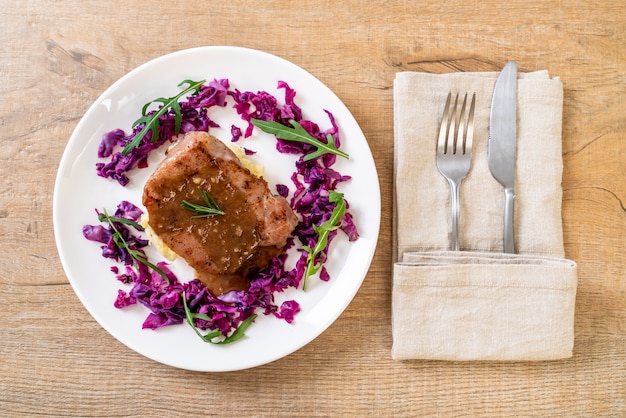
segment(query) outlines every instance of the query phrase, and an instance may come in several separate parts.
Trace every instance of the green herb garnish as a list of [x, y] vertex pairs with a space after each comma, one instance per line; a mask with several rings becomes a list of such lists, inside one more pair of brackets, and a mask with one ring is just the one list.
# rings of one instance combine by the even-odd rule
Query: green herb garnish
[[151, 262], [149, 262], [147, 256], [141, 251], [130, 247], [119, 230], [115, 225], [116, 222], [127, 225], [132, 226], [138, 230], [144, 231], [144, 228], [139, 224], [133, 221], [123, 218], [108, 215], [106, 209], [103, 209], [103, 213], [100, 213], [98, 217], [99, 221], [108, 223], [113, 231], [112, 237], [116, 246], [122, 249], [126, 250], [136, 264], [138, 262], [157, 272], [164, 280], [168, 285], [170, 284], [169, 280], [165, 272]]
[[[127, 156], [134, 148], [138, 147], [148, 131], [152, 132], [151, 142], [155, 142], [158, 136], [159, 118], [171, 109], [175, 112], [175, 134], [179, 133], [182, 121], [182, 117], [179, 99], [186, 94], [192, 91], [196, 94], [198, 94], [200, 87], [204, 84], [206, 80], [197, 81], [185, 80], [178, 85], [178, 88], [186, 84], [189, 85], [176, 96], [169, 98], [158, 98], [145, 104], [142, 109], [142, 116], [133, 123], [133, 128], [144, 122], [145, 124], [141, 131], [134, 136], [133, 140], [124, 147], [122, 154]], [[147, 112], [150, 105], [157, 102], [163, 104], [155, 113], [148, 115]]]
[[196, 189], [204, 201], [205, 205], [192, 203], [185, 200], [180, 203], [182, 207], [191, 211], [198, 213], [198, 214], [191, 217], [192, 219], [199, 218], [209, 217], [217, 215], [224, 215], [225, 213], [219, 207], [217, 203], [213, 197], [207, 192], [197, 187]]
[[329, 197], [330, 202], [336, 203], [330, 218], [318, 226], [313, 226], [314, 231], [318, 234], [318, 239], [314, 248], [307, 246], [303, 246], [304, 250], [308, 252], [307, 260], [307, 264], [304, 275], [303, 282], [303, 290], [306, 290], [307, 282], [308, 278], [317, 273], [321, 268], [324, 262], [316, 260], [321, 252], [326, 248], [328, 241], [330, 232], [340, 228], [340, 223], [346, 211], [346, 203], [342, 194], [331, 190]]
[[194, 319], [201, 319], [207, 321], [213, 320], [205, 314], [196, 313], [192, 313], [188, 307], [185, 292], [183, 292], [182, 295], [183, 304], [187, 323], [191, 326], [199, 337], [205, 342], [216, 344], [228, 344], [236, 341], [244, 337], [245, 332], [257, 316], [257, 314], [252, 315], [240, 323], [239, 327], [234, 330], [232, 334], [221, 340], [214, 341], [214, 339], [223, 335], [219, 330], [215, 330], [203, 335], [194, 324]]
[[99, 213], [98, 220], [102, 222], [108, 222], [112, 227], [115, 231], [119, 233], [113, 224], [115, 222], [131, 226], [140, 231], [144, 231], [146, 229], [138, 223], [128, 219], [120, 217], [111, 216], [107, 214], [106, 209], [100, 215]]
[[337, 148], [333, 137], [330, 133], [326, 135], [327, 144], [311, 136], [297, 121], [293, 120], [289, 121], [293, 128], [288, 127], [280, 123], [272, 121], [264, 121], [257, 119], [251, 119], [251, 123], [267, 133], [273, 134], [278, 138], [286, 140], [306, 143], [316, 147], [316, 151], [304, 156], [303, 160], [308, 161], [325, 154], [333, 154], [341, 156], [349, 159], [349, 155]]

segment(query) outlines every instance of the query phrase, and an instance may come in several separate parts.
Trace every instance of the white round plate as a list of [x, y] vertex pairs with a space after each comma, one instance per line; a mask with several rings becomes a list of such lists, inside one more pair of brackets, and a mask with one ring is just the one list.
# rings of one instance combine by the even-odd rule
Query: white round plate
[[[80, 121], [70, 139], [60, 163], [54, 191], [53, 214], [55, 236], [62, 265], [77, 296], [92, 316], [114, 337], [133, 350], [153, 360], [175, 367], [199, 371], [229, 371], [250, 368], [280, 359], [312, 341], [334, 322], [352, 300], [367, 273], [376, 247], [380, 223], [380, 192], [377, 172], [369, 146], [358, 124], [341, 100], [321, 82], [303, 69], [281, 58], [259, 51], [241, 48], [215, 46], [184, 50], [166, 55], [144, 64], [121, 78], [99, 97]], [[149, 168], [131, 171], [129, 186], [123, 187], [116, 182], [96, 176], [97, 149], [103, 134], [118, 127], [129, 133], [132, 122], [139, 117], [143, 104], [160, 97], [171, 97], [180, 92], [179, 83], [186, 79], [207, 80], [229, 79], [231, 89], [243, 91], [268, 91], [282, 103], [284, 91], [277, 88], [278, 81], [283, 80], [297, 92], [295, 102], [302, 108], [304, 118], [314, 120], [323, 131], [331, 126], [324, 108], [334, 115], [339, 126], [342, 149], [350, 155], [349, 159], [338, 158], [334, 168], [343, 174], [352, 176], [351, 180], [341, 184], [338, 190], [344, 193], [361, 237], [351, 244], [342, 232], [332, 241], [327, 268], [332, 278], [327, 283], [311, 276], [307, 290], [291, 289], [275, 296], [278, 305], [284, 300], [296, 300], [302, 308], [291, 325], [272, 316], [259, 315], [242, 340], [226, 345], [215, 345], [203, 342], [187, 324], [165, 327], [155, 331], [141, 329], [142, 324], [149, 312], [140, 304], [120, 309], [113, 306], [118, 289], [130, 290], [116, 280], [109, 268], [115, 263], [101, 257], [99, 244], [87, 241], [80, 232], [84, 224], [98, 224], [95, 208], [112, 212], [121, 200], [128, 200], [140, 207], [143, 185], [162, 157], [157, 151], [151, 156]], [[294, 169], [294, 157], [277, 153], [274, 138], [255, 129], [253, 136], [240, 141], [237, 145], [258, 151], [250, 159], [265, 166], [265, 179], [271, 186], [281, 182], [294, 189], [290, 177]], [[211, 108], [208, 115], [222, 126], [209, 132], [229, 143], [231, 123], [244, 129], [246, 125], [230, 106], [226, 108]], [[175, 261], [171, 268], [182, 282], [191, 279], [183, 261]], [[153, 261], [162, 259], [152, 248], [147, 253]]]

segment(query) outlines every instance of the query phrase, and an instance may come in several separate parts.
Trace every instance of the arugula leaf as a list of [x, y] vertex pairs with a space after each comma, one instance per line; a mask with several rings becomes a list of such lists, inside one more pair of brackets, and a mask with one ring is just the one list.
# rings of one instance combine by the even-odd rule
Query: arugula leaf
[[329, 197], [330, 202], [336, 203], [330, 218], [318, 226], [313, 226], [314, 231], [318, 234], [318, 239], [314, 248], [307, 246], [303, 246], [304, 250], [308, 252], [307, 260], [307, 264], [304, 275], [303, 282], [303, 290], [306, 290], [308, 278], [318, 272], [323, 265], [322, 261], [317, 260], [318, 256], [327, 247], [330, 232], [339, 228], [341, 220], [345, 214], [347, 206], [342, 193], [331, 191]]
[[[181, 97], [194, 90], [194, 94], [198, 94], [200, 88], [207, 80], [195, 81], [186, 79], [177, 86], [180, 87], [186, 84], [188, 86], [176, 96], [169, 98], [157, 98], [145, 104], [142, 109], [142, 116], [133, 123], [133, 128], [144, 122], [145, 124], [141, 131], [134, 136], [133, 140], [124, 147], [122, 154], [127, 156], [134, 148], [138, 147], [148, 131], [152, 132], [151, 142], [155, 142], [158, 136], [159, 118], [163, 115], [168, 112], [170, 108], [175, 112], [175, 134], [179, 133], [182, 121], [182, 117], [180, 105], [178, 101]], [[155, 113], [148, 115], [148, 108], [154, 103], [161, 103], [162, 105]]]
[[345, 158], [349, 158], [348, 154], [340, 150], [336, 147], [334, 139], [331, 134], [327, 134], [326, 138], [328, 143], [325, 143], [311, 136], [297, 121], [293, 120], [289, 121], [292, 126], [292, 128], [286, 126], [280, 123], [272, 121], [264, 121], [257, 119], [251, 119], [251, 123], [266, 133], [273, 134], [278, 138], [285, 140], [306, 143], [316, 147], [316, 151], [304, 156], [303, 160], [308, 161], [325, 154], [333, 154], [341, 156]]
[[195, 313], [191, 312], [188, 306], [185, 292], [181, 294], [187, 323], [191, 326], [199, 337], [205, 342], [215, 344], [228, 344], [237, 341], [245, 336], [245, 332], [256, 318], [257, 314], [252, 315], [240, 323], [239, 327], [234, 330], [230, 335], [221, 340], [213, 341], [216, 338], [222, 336], [222, 334], [219, 330], [215, 330], [203, 335], [194, 324], [193, 319], [201, 319], [206, 321], [210, 321], [213, 319], [205, 314]]
[[108, 215], [105, 210], [104, 213], [99, 214], [98, 220], [102, 222], [116, 222], [130, 226], [131, 226], [140, 231], [144, 231], [145, 229], [143, 226], [131, 220], [125, 218], [112, 216]]
[[144, 252], [140, 250], [131, 248], [125, 240], [124, 237], [120, 231], [115, 225], [116, 222], [132, 226], [139, 230], [143, 231], [144, 229], [142, 226], [133, 221], [123, 218], [108, 215], [106, 209], [103, 209], [103, 213], [99, 214], [98, 219], [102, 222], [107, 222], [113, 231], [112, 237], [116, 246], [127, 251], [135, 263], [138, 262], [148, 267], [159, 274], [168, 286], [170, 284], [169, 279], [163, 270], [152, 263], [148, 261], [148, 259]]

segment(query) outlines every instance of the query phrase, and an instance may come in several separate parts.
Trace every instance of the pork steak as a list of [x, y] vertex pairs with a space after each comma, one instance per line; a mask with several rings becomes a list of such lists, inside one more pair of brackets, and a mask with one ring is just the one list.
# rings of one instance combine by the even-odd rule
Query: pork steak
[[[242, 166], [238, 157], [220, 140], [205, 132], [191, 132], [184, 135], [170, 151], [145, 184], [142, 201], [148, 212], [150, 227], [170, 249], [183, 258], [198, 273], [198, 277], [215, 296], [230, 290], [247, 288], [249, 271], [266, 266], [271, 257], [279, 254], [297, 223], [297, 218], [285, 198], [271, 193], [265, 180], [256, 176]], [[207, 192], [216, 202], [224, 214], [198, 218], [197, 213], [180, 205], [184, 201], [204, 205], [201, 192]]]

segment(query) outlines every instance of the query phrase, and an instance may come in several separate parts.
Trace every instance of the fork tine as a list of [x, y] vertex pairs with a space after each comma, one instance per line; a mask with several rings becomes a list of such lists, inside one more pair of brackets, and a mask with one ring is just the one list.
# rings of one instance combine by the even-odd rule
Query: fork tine
[[467, 126], [464, 137], [463, 153], [469, 152], [471, 155], [473, 143], [474, 114], [476, 93], [473, 93], [468, 114], [467, 122]]
[[447, 97], [446, 103], [444, 108], [444, 112], [442, 118], [437, 144], [437, 152], [444, 154], [447, 152], [448, 136], [448, 132], [450, 124], [450, 105], [451, 97], [452, 93], [450, 92]]
[[[450, 146], [450, 136], [452, 137], [451, 152], [454, 155], [456, 152], [457, 136], [458, 132], [459, 120], [460, 115], [457, 114], [457, 108], [459, 99], [459, 95], [457, 92], [454, 103], [452, 107], [450, 119], [450, 124], [448, 132], [448, 140], [447, 142]], [[446, 154], [448, 151], [448, 146], [446, 149]]]
[[[456, 130], [453, 137], [453, 149], [452, 153], [457, 155], [457, 150], [460, 141], [461, 152], [465, 155], [465, 140], [464, 142], [466, 127], [466, 123], [464, 119], [467, 99], [467, 92], [464, 96], [460, 111], [456, 114], [456, 102], [455, 105], [455, 109], [457, 125]], [[458, 101], [458, 93], [457, 95], [457, 103]]]

